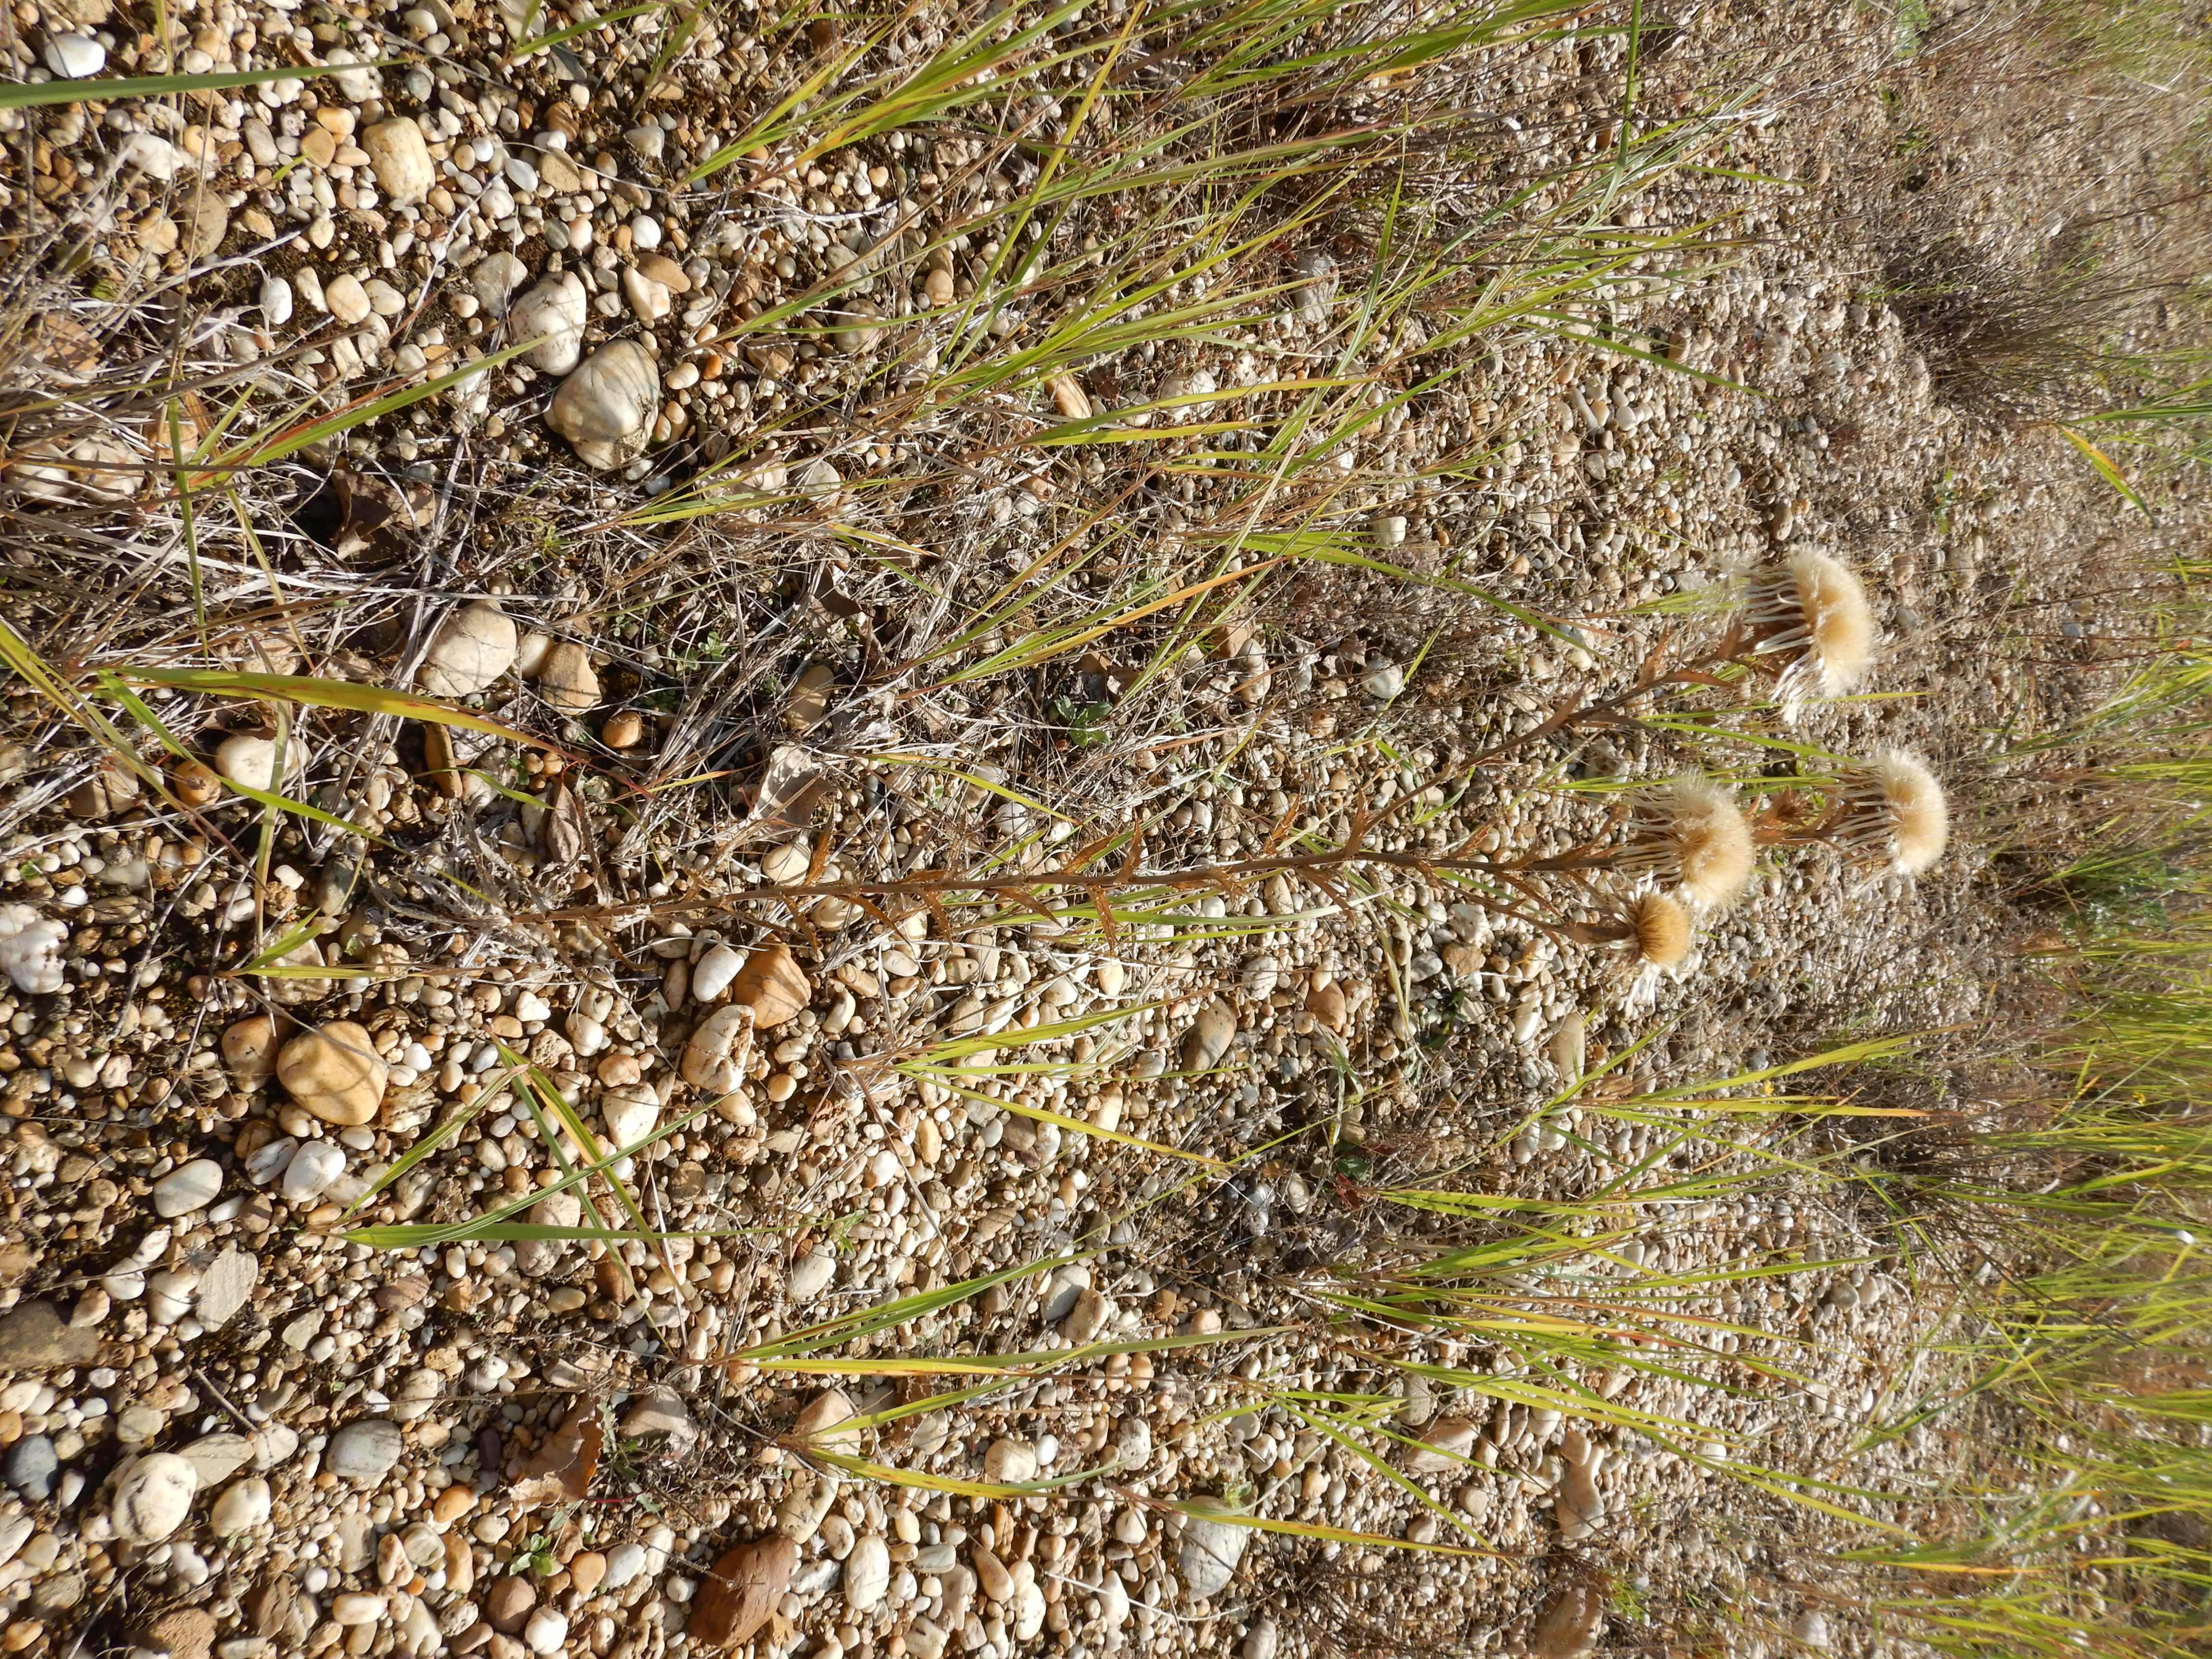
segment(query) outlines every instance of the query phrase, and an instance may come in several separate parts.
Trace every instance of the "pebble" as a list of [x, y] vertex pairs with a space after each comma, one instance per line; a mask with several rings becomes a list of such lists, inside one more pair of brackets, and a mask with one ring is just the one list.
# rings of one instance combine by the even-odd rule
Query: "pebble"
[[396, 206], [422, 204], [437, 180], [436, 168], [420, 125], [413, 118], [394, 116], [368, 127], [359, 137], [360, 148], [368, 154], [374, 173], [386, 200]]
[[496, 252], [478, 261], [470, 273], [470, 291], [482, 312], [495, 319], [506, 316], [513, 294], [528, 278], [529, 268], [510, 252]]
[[106, 63], [106, 50], [91, 35], [65, 32], [51, 36], [46, 43], [43, 54], [46, 65], [55, 76], [66, 79], [81, 79], [99, 74]]
[[297, 1206], [313, 1202], [344, 1173], [347, 1161], [343, 1151], [333, 1143], [317, 1139], [299, 1144], [287, 1162], [278, 1188], [285, 1201]]
[[277, 1079], [298, 1103], [323, 1121], [343, 1127], [364, 1125], [374, 1120], [380, 1110], [389, 1074], [388, 1065], [375, 1050], [374, 1039], [364, 1027], [353, 1021], [337, 1020], [296, 1036], [284, 1044], [276, 1059]]
[[68, 936], [68, 927], [58, 920], [42, 918], [28, 905], [0, 904], [0, 968], [15, 988], [27, 994], [44, 995], [59, 992], [66, 981], [61, 956]]
[[536, 341], [522, 359], [538, 370], [557, 376], [571, 374], [580, 360], [583, 335], [588, 318], [588, 297], [581, 280], [571, 273], [536, 283], [513, 303], [507, 319], [507, 337], [515, 343]]
[[152, 1194], [156, 1213], [164, 1218], [175, 1218], [202, 1208], [213, 1202], [222, 1191], [222, 1172], [221, 1165], [210, 1158], [197, 1158], [184, 1164], [155, 1183]]
[[649, 1389], [634, 1401], [620, 1423], [620, 1433], [625, 1440], [647, 1440], [658, 1437], [659, 1451], [665, 1455], [679, 1459], [688, 1456], [699, 1443], [700, 1429], [681, 1395], [668, 1388]]
[[1217, 1000], [1210, 1001], [1202, 1008], [1182, 1041], [1182, 1069], [1187, 1073], [1200, 1073], [1213, 1069], [1227, 1054], [1239, 1030], [1236, 1013], [1225, 1002]]
[[537, 677], [540, 693], [554, 708], [580, 713], [599, 702], [602, 690], [586, 647], [574, 641], [562, 641], [553, 643], [546, 652]]
[[247, 1533], [269, 1521], [271, 1511], [271, 1491], [267, 1480], [257, 1477], [240, 1480], [225, 1489], [216, 1499], [210, 1510], [210, 1525], [217, 1537], [228, 1537]]
[[1594, 1652], [1605, 1628], [1607, 1611], [1603, 1589], [1593, 1583], [1577, 1582], [1565, 1586], [1553, 1595], [1540, 1613], [1528, 1649], [1532, 1659], [1580, 1659]]
[[[344, 273], [325, 283], [323, 289], [324, 303], [330, 314], [343, 325], [350, 327], [365, 322], [374, 311], [374, 306], [366, 288], [360, 279], [349, 273]], [[218, 769], [223, 769], [218, 760]]]
[[[748, 1640], [765, 1624], [783, 1597], [799, 1559], [799, 1546], [788, 1537], [777, 1534], [732, 1546], [717, 1559], [693, 1599], [689, 1629], [692, 1648], [732, 1648]], [[609, 1584], [613, 1584], [613, 1559], [610, 1557]]]
[[23, 1303], [0, 1318], [0, 1371], [24, 1372], [82, 1364], [88, 1362], [100, 1352], [100, 1340], [95, 1329], [70, 1324], [50, 1302], [37, 1300]]
[[1227, 1522], [1194, 1516], [1186, 1518], [1176, 1558], [1177, 1569], [1191, 1601], [1206, 1601], [1217, 1595], [1230, 1583], [1249, 1542], [1251, 1529]]
[[787, 1299], [796, 1304], [807, 1303], [824, 1291], [836, 1278], [836, 1259], [833, 1251], [817, 1246], [802, 1258], [792, 1269], [786, 1288]]
[[257, 1256], [233, 1244], [223, 1249], [201, 1275], [193, 1312], [199, 1323], [210, 1331], [220, 1328], [247, 1303], [258, 1278], [259, 1264]]
[[418, 686], [431, 696], [444, 698], [462, 698], [485, 691], [514, 665], [519, 647], [516, 625], [493, 600], [479, 600], [454, 611], [441, 625], [427, 649], [417, 678]]
[[567, 1639], [569, 1622], [566, 1615], [556, 1607], [542, 1606], [530, 1616], [523, 1629], [524, 1642], [532, 1653], [547, 1656], [558, 1653]]
[[647, 1553], [642, 1546], [634, 1541], [625, 1541], [614, 1546], [605, 1553], [604, 1577], [601, 1588], [609, 1591], [618, 1590], [647, 1570]]
[[1547, 1044], [1547, 1056], [1559, 1081], [1563, 1084], [1577, 1081], [1583, 1075], [1586, 1056], [1586, 1023], [1583, 1015], [1577, 1011], [1566, 1016], [1553, 1030]]
[[157, 1452], [137, 1457], [126, 1465], [118, 1479], [111, 1509], [111, 1522], [118, 1536], [127, 1542], [149, 1547], [168, 1539], [185, 1522], [198, 1489], [198, 1475], [191, 1464], [176, 1455]]
[[858, 1540], [844, 1563], [844, 1593], [847, 1607], [855, 1614], [868, 1613], [882, 1601], [888, 1589], [890, 1577], [890, 1563], [887, 1542], [882, 1537], [872, 1534]]
[[994, 1440], [987, 1451], [984, 1462], [984, 1480], [999, 1485], [1020, 1485], [1035, 1480], [1038, 1468], [1037, 1448], [1025, 1441], [1007, 1437]]
[[788, 947], [780, 944], [751, 951], [730, 988], [731, 1000], [752, 1009], [755, 1030], [770, 1030], [788, 1023], [805, 1009], [811, 996], [811, 985]]
[[623, 468], [643, 453], [660, 398], [659, 377], [652, 356], [635, 340], [619, 340], [605, 347], [578, 366], [562, 383], [548, 409], [546, 422], [570, 443], [585, 465], [603, 471]]
[[[252, 734], [239, 734], [227, 738], [218, 748], [212, 762], [216, 771], [234, 785], [266, 793], [275, 792], [280, 786], [277, 770], [277, 744], [270, 738]], [[287, 755], [288, 769], [296, 769], [296, 755]]]
[[1367, 695], [1380, 701], [1392, 701], [1403, 692], [1405, 683], [1403, 666], [1386, 661], [1370, 664], [1361, 679], [1361, 686]]
[[205, 1490], [218, 1486], [256, 1459], [257, 1449], [255, 1439], [232, 1431], [217, 1431], [200, 1437], [185, 1446], [179, 1454], [192, 1467], [200, 1488]]
[[276, 1075], [280, 1042], [278, 1028], [274, 1017], [264, 1014], [248, 1017], [227, 1026], [220, 1042], [225, 1064], [240, 1091], [250, 1093]]
[[687, 1042], [680, 1060], [680, 1073], [685, 1082], [703, 1093], [720, 1096], [739, 1087], [751, 1052], [754, 1022], [750, 1008], [740, 1003], [717, 1007], [696, 1027]]
[[292, 284], [283, 276], [270, 276], [264, 278], [259, 293], [259, 303], [264, 322], [271, 327], [281, 327], [290, 320], [294, 314], [295, 301]]
[[691, 995], [700, 1003], [714, 1001], [734, 981], [744, 964], [744, 957], [726, 945], [716, 944], [709, 947], [692, 967], [690, 978]]
[[60, 1465], [53, 1439], [43, 1433], [27, 1435], [8, 1449], [3, 1472], [9, 1485], [28, 1499], [43, 1502], [52, 1495], [53, 1479]]
[[831, 1389], [817, 1396], [798, 1414], [790, 1431], [793, 1439], [814, 1443], [835, 1452], [848, 1454], [858, 1449], [858, 1433], [854, 1431], [839, 1431], [836, 1426], [857, 1414], [851, 1399], [841, 1389]]
[[342, 1478], [365, 1482], [380, 1480], [397, 1462], [404, 1447], [400, 1426], [387, 1419], [368, 1418], [354, 1420], [332, 1436], [325, 1451], [325, 1466]]

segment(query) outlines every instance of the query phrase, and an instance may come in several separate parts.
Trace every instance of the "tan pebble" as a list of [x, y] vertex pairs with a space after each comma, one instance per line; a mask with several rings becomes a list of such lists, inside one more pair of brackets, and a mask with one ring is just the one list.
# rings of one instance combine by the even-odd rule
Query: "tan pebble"
[[279, 1044], [276, 1021], [270, 1015], [252, 1015], [227, 1027], [220, 1041], [224, 1061], [237, 1087], [250, 1093], [276, 1074]]
[[605, 1577], [606, 1563], [604, 1554], [596, 1551], [585, 1551], [573, 1558], [568, 1565], [568, 1571], [573, 1587], [581, 1597], [590, 1597]]
[[623, 710], [610, 715], [602, 727], [602, 741], [610, 748], [622, 750], [635, 746], [643, 736], [643, 720], [635, 711]]
[[197, 760], [185, 760], [176, 763], [170, 771], [170, 787], [179, 801], [188, 807], [205, 805], [216, 799], [222, 793], [220, 780], [211, 768]]
[[755, 1030], [769, 1030], [790, 1021], [806, 1007], [811, 994], [810, 982], [787, 945], [775, 945], [752, 951], [731, 987], [730, 1000], [753, 1009]]
[[339, 1020], [294, 1037], [279, 1051], [276, 1062], [277, 1078], [299, 1103], [321, 1120], [342, 1127], [358, 1127], [372, 1121], [381, 1109], [389, 1066], [376, 1052], [371, 1034], [356, 1022]]
[[468, 1512], [476, 1504], [477, 1493], [466, 1485], [456, 1483], [445, 1489], [434, 1502], [431, 1512], [434, 1520], [441, 1524], [450, 1523]]
[[552, 646], [538, 676], [541, 695], [556, 708], [579, 713], [592, 707], [600, 698], [600, 686], [586, 647], [574, 641], [561, 641]]

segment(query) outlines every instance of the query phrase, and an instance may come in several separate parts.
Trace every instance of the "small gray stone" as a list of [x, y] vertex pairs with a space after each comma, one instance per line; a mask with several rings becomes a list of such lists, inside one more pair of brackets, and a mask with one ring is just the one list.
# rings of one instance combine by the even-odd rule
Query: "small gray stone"
[[211, 1332], [222, 1327], [246, 1305], [258, 1280], [258, 1263], [257, 1256], [234, 1245], [226, 1248], [204, 1271], [198, 1286], [194, 1315], [202, 1326]]
[[360, 1419], [348, 1425], [331, 1437], [325, 1454], [325, 1466], [340, 1477], [364, 1482], [380, 1480], [392, 1468], [404, 1449], [402, 1431], [397, 1423], [383, 1419]]
[[26, 1436], [9, 1448], [5, 1459], [5, 1476], [9, 1483], [29, 1500], [43, 1501], [51, 1496], [53, 1479], [59, 1465], [54, 1442], [45, 1434]]

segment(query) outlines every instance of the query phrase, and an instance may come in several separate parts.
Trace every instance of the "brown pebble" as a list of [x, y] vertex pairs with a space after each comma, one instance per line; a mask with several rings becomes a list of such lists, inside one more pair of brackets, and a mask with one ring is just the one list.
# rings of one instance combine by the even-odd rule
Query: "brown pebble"
[[170, 788], [179, 802], [189, 807], [205, 805], [218, 798], [222, 792], [221, 781], [211, 769], [198, 760], [182, 760], [174, 765], [170, 771]]
[[632, 747], [640, 741], [643, 734], [643, 721], [635, 711], [621, 710], [609, 716], [602, 728], [602, 740], [608, 747], [619, 750]]
[[596, 1551], [584, 1551], [571, 1559], [568, 1570], [574, 1587], [580, 1597], [588, 1597], [595, 1592], [605, 1577], [606, 1563], [604, 1554]]
[[518, 1631], [537, 1603], [536, 1591], [526, 1578], [512, 1574], [495, 1580], [481, 1601], [482, 1610], [497, 1632], [511, 1634]]
[[788, 1537], [780, 1534], [733, 1546], [719, 1558], [693, 1600], [690, 1631], [694, 1647], [733, 1647], [751, 1637], [766, 1621], [783, 1595], [799, 1558], [799, 1546]]
[[434, 1521], [441, 1524], [450, 1523], [466, 1513], [475, 1504], [477, 1495], [472, 1489], [463, 1484], [457, 1483], [447, 1487], [434, 1502], [431, 1513]]

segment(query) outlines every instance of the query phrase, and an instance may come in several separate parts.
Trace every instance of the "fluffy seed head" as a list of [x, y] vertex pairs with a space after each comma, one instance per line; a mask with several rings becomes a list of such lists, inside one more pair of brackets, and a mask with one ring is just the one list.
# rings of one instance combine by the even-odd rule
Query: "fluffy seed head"
[[1755, 857], [1750, 830], [1728, 789], [1697, 775], [1683, 775], [1651, 793], [1639, 839], [1642, 865], [1676, 886], [1686, 902], [1698, 909], [1718, 909], [1733, 902], [1748, 880]]
[[1750, 614], [1760, 652], [1786, 653], [1794, 659], [1784, 672], [1778, 690], [1784, 708], [1793, 717], [1807, 699], [1844, 695], [1863, 681], [1874, 661], [1878, 635], [1860, 580], [1849, 568], [1830, 556], [1806, 550], [1753, 580]]
[[1946, 848], [1948, 836], [1948, 804], [1942, 787], [1924, 763], [1906, 752], [1893, 750], [1876, 757], [1862, 766], [1849, 794], [1851, 842], [1885, 853], [1893, 867], [1904, 874], [1918, 875], [1934, 866]]
[[1674, 968], [1687, 956], [1692, 937], [1691, 916], [1683, 905], [1663, 894], [1648, 893], [1638, 899], [1632, 916], [1640, 960], [1656, 968]]

